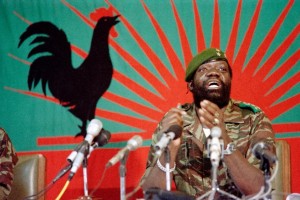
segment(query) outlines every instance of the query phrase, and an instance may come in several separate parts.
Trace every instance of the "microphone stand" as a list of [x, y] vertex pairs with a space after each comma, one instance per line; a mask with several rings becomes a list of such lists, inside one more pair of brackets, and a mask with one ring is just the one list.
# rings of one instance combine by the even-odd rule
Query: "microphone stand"
[[[270, 165], [269, 161], [265, 158], [262, 156], [261, 160], [262, 160], [260, 168], [261, 168], [262, 171], [263, 169], [265, 179], [264, 183], [265, 187], [264, 188], [264, 192], [268, 192], [270, 185], [268, 182], [271, 176]], [[267, 195], [264, 199], [270, 200], [272, 199], [270, 191], [268, 195], [267, 193]]]
[[[211, 159], [212, 167], [212, 186], [211, 190], [207, 192], [198, 198], [196, 199], [199, 200], [206, 198], [208, 196], [209, 196], [208, 198], [209, 200], [213, 200], [216, 194], [216, 192], [220, 192], [219, 193], [227, 196], [233, 199], [241, 199], [227, 192], [220, 189], [217, 182], [217, 171], [219, 164], [219, 162], [216, 162]], [[221, 154], [217, 156], [220, 158], [218, 159], [223, 158], [223, 147], [221, 144]], [[211, 140], [208, 140], [208, 147], [210, 147], [210, 144]], [[222, 139], [221, 141], [220, 139], [221, 143], [223, 143]]]
[[88, 156], [90, 152], [90, 146], [89, 146], [84, 153], [84, 159], [82, 163], [83, 175], [83, 182], [84, 192], [84, 196], [82, 196], [78, 199], [81, 200], [92, 200], [92, 199], [88, 194], [88, 179], [87, 170], [88, 160]]
[[83, 165], [82, 163], [83, 169], [83, 177], [84, 193], [84, 197], [87, 197], [89, 200], [88, 191], [88, 183], [87, 168], [87, 157], [85, 157], [83, 161]]
[[123, 157], [120, 161], [119, 173], [120, 175], [120, 200], [126, 200], [126, 189], [125, 185], [126, 169], [126, 162], [128, 157], [129, 151], [126, 151]]
[[170, 152], [168, 146], [167, 146], [164, 151], [165, 157], [166, 174], [166, 190], [169, 191], [171, 190], [171, 185], [170, 181], [171, 183], [170, 176]]

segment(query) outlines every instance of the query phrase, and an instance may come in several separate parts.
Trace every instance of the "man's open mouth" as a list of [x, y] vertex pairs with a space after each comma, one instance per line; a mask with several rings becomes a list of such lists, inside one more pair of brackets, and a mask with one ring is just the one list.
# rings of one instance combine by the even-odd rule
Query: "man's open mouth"
[[207, 89], [217, 89], [221, 88], [222, 85], [220, 81], [218, 80], [209, 80], [206, 85]]

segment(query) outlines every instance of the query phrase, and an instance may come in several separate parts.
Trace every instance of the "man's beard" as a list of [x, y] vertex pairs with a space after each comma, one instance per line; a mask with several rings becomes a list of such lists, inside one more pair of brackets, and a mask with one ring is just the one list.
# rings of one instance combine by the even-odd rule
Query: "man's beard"
[[222, 82], [221, 81], [222, 88], [221, 86], [221, 90], [210, 90], [204, 87], [205, 83], [200, 86], [194, 88], [192, 92], [193, 92], [193, 96], [195, 105], [200, 108], [200, 102], [204, 100], [208, 100], [216, 104], [219, 108], [223, 108], [224, 107], [228, 104], [230, 99], [231, 83], [230, 83], [227, 85]]

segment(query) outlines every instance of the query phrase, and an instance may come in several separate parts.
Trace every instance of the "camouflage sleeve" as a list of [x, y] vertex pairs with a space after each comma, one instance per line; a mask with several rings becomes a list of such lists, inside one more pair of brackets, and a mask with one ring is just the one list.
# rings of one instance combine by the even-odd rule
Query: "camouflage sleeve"
[[8, 196], [11, 190], [12, 183], [13, 179], [13, 169], [16, 164], [18, 160], [16, 153], [12, 144], [9, 138], [4, 129], [0, 128], [0, 179], [0, 196], [4, 197]]
[[161, 131], [161, 124], [160, 122], [152, 135], [152, 140], [149, 152], [148, 151], [148, 156], [146, 166], [146, 170], [143, 176], [142, 176], [140, 184], [146, 179], [148, 175], [151, 171], [152, 169], [155, 165], [158, 158], [155, 153], [154, 146], [158, 141], [158, 140], [161, 136], [162, 133], [160, 133]]
[[252, 119], [253, 124], [251, 130], [250, 143], [250, 147], [247, 152], [247, 156], [248, 160], [250, 163], [258, 168], [260, 167], [260, 160], [259, 160], [253, 155], [252, 151], [252, 147], [258, 142], [264, 142], [268, 144], [271, 150], [274, 154], [276, 154], [275, 147], [275, 138], [271, 123], [271, 122], [268, 118], [264, 113], [264, 112], [261, 111], [256, 113], [253, 116], [253, 121]]

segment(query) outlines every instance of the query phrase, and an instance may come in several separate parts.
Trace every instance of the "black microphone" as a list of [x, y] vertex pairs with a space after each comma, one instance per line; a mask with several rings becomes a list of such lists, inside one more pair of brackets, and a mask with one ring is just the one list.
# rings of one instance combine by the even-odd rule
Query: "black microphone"
[[275, 163], [277, 160], [277, 156], [269, 150], [271, 149], [269, 147], [265, 142], [259, 142], [255, 144], [252, 149], [252, 153], [256, 156], [257, 159], [261, 159], [263, 158], [268, 160], [270, 164], [271, 163]]
[[76, 157], [78, 152], [82, 147], [82, 146], [86, 144], [86, 142], [91, 145], [91, 144], [96, 136], [98, 136], [103, 127], [103, 125], [101, 121], [97, 119], [92, 119], [94, 120], [91, 120], [87, 128], [87, 134], [83, 142], [76, 147], [71, 153], [68, 157], [67, 160], [71, 163], [73, 162]]
[[171, 125], [168, 130], [164, 133], [163, 134], [160, 140], [156, 143], [154, 147], [157, 155], [161, 155], [163, 149], [167, 147], [170, 142], [171, 141], [176, 139], [180, 137], [182, 133], [182, 127], [178, 125]]
[[128, 152], [136, 149], [142, 145], [142, 141], [143, 141], [141, 136], [137, 135], [135, 135], [128, 141], [126, 147], [125, 147], [118, 152], [114, 157], [110, 159], [106, 165], [106, 168], [113, 166], [115, 164], [122, 159], [123, 159], [124, 155]]
[[106, 129], [102, 129], [99, 135], [94, 138], [93, 142], [97, 144], [97, 146], [103, 146], [107, 144], [111, 137], [111, 133], [107, 130]]
[[91, 153], [95, 148], [103, 146], [107, 144], [111, 137], [111, 133], [108, 130], [102, 129], [100, 133], [97, 137], [95, 137], [93, 141], [94, 143], [90, 146], [89, 150], [89, 154], [88, 157], [89, 157]]

